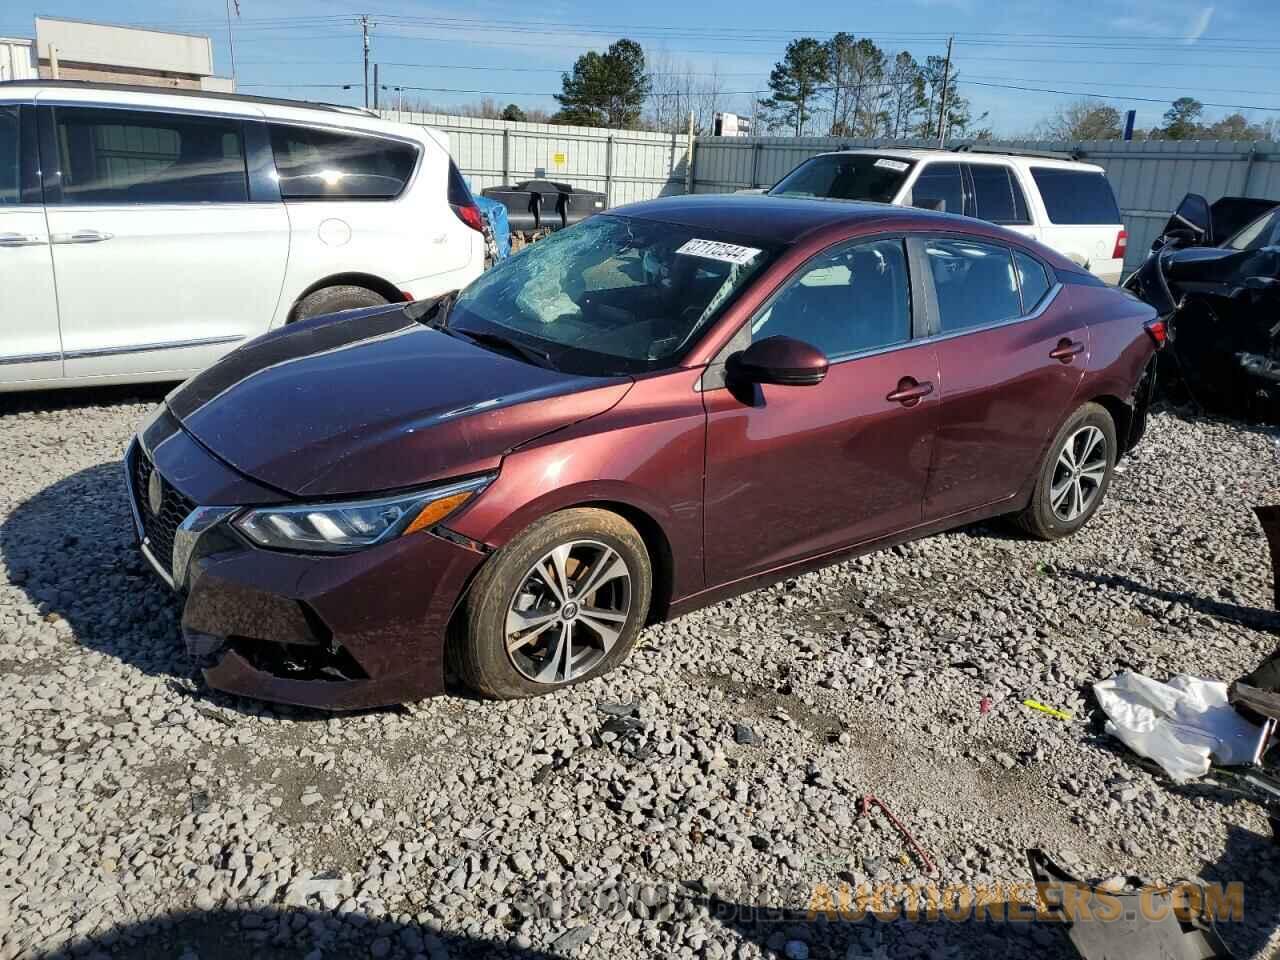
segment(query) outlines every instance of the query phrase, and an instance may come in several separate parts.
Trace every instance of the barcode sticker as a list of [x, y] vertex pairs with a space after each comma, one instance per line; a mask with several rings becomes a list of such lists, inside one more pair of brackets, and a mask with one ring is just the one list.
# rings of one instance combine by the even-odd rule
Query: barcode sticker
[[761, 253], [760, 249], [728, 243], [695, 238], [688, 241], [677, 249], [676, 253], [740, 265], [748, 264]]
[[887, 158], [880, 158], [875, 161], [874, 166], [878, 168], [882, 168], [900, 172], [906, 171], [909, 167], [908, 163]]

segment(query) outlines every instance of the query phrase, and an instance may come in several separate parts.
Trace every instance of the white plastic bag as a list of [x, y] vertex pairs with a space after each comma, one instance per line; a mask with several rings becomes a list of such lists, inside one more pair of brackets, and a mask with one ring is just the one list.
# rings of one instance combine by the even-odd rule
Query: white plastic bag
[[1137, 754], [1155, 760], [1176, 782], [1183, 783], [1206, 775], [1212, 761], [1227, 766], [1253, 762], [1262, 732], [1260, 728], [1248, 722], [1227, 702], [1227, 684], [1184, 675], [1176, 675], [1166, 684], [1132, 672], [1124, 672], [1094, 685], [1094, 691], [1109, 720], [1105, 728]]

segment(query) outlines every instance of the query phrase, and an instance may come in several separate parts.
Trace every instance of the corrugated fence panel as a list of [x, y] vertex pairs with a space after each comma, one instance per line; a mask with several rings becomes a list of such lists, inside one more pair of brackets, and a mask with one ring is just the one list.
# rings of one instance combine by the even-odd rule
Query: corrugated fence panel
[[685, 192], [687, 139], [683, 135], [507, 121], [383, 110], [383, 118], [432, 127], [448, 135], [451, 156], [476, 190], [542, 177], [607, 194], [611, 206]]
[[[1242, 195], [1280, 199], [1280, 144], [1214, 141], [1094, 141], [1076, 144], [1041, 141], [1009, 141], [983, 144], [984, 148], [1065, 152], [1080, 149], [1083, 160], [1103, 166], [1113, 187], [1129, 234], [1127, 270], [1137, 267], [1182, 197], [1190, 191], [1204, 195], [1211, 202], [1225, 195]], [[855, 147], [929, 147], [933, 144], [917, 140], [871, 140], [852, 138], [727, 138], [699, 137], [695, 145], [695, 192], [729, 192], [741, 189], [769, 187], [805, 159], [822, 152]]]
[[[449, 135], [451, 156], [476, 190], [542, 176], [607, 194], [611, 206], [686, 192], [686, 139], [685, 135], [518, 122], [383, 110], [384, 118], [433, 127]], [[1129, 235], [1127, 269], [1136, 268], [1181, 198], [1190, 191], [1202, 194], [1211, 202], [1226, 194], [1280, 198], [1280, 144], [1207, 141], [1094, 141], [1076, 144], [1041, 141], [1008, 141], [983, 144], [988, 148], [1067, 152], [1078, 148], [1084, 160], [1103, 166], [1116, 194]], [[749, 138], [698, 137], [695, 144], [693, 191], [715, 193], [771, 186], [802, 161], [821, 152], [854, 147], [931, 147], [922, 140], [769, 137]]]

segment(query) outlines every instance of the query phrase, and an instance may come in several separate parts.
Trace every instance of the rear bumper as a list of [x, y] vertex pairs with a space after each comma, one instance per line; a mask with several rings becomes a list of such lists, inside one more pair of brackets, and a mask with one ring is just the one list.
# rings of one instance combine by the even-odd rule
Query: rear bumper
[[[181, 627], [188, 652], [197, 659], [210, 686], [229, 693], [320, 709], [347, 710], [384, 706], [443, 692], [447, 626], [472, 576], [486, 557], [480, 548], [424, 531], [351, 555], [317, 556], [264, 550], [246, 541], [229, 524], [239, 508], [196, 506], [203, 503], [259, 503], [252, 481], [234, 474], [160, 412], [125, 457], [127, 494], [143, 555], [163, 580], [186, 595]], [[157, 528], [145, 486], [132, 481], [140, 457], [164, 478], [182, 477], [185, 488], [178, 494], [191, 510], [171, 538]]]

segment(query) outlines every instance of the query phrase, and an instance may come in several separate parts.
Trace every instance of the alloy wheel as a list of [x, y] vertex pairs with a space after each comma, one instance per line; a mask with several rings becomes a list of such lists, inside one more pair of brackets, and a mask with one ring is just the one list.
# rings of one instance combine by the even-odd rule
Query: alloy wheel
[[1073, 522], [1090, 509], [1099, 494], [1106, 475], [1108, 455], [1106, 437], [1098, 426], [1086, 425], [1072, 433], [1065, 442], [1057, 460], [1050, 488], [1050, 503], [1056, 517], [1063, 522]]
[[537, 683], [561, 685], [591, 670], [605, 657], [621, 635], [631, 610], [632, 574], [621, 555], [605, 543], [594, 540], [573, 540], [552, 548], [528, 570], [514, 594], [506, 615], [505, 636], [507, 654], [521, 675]]

